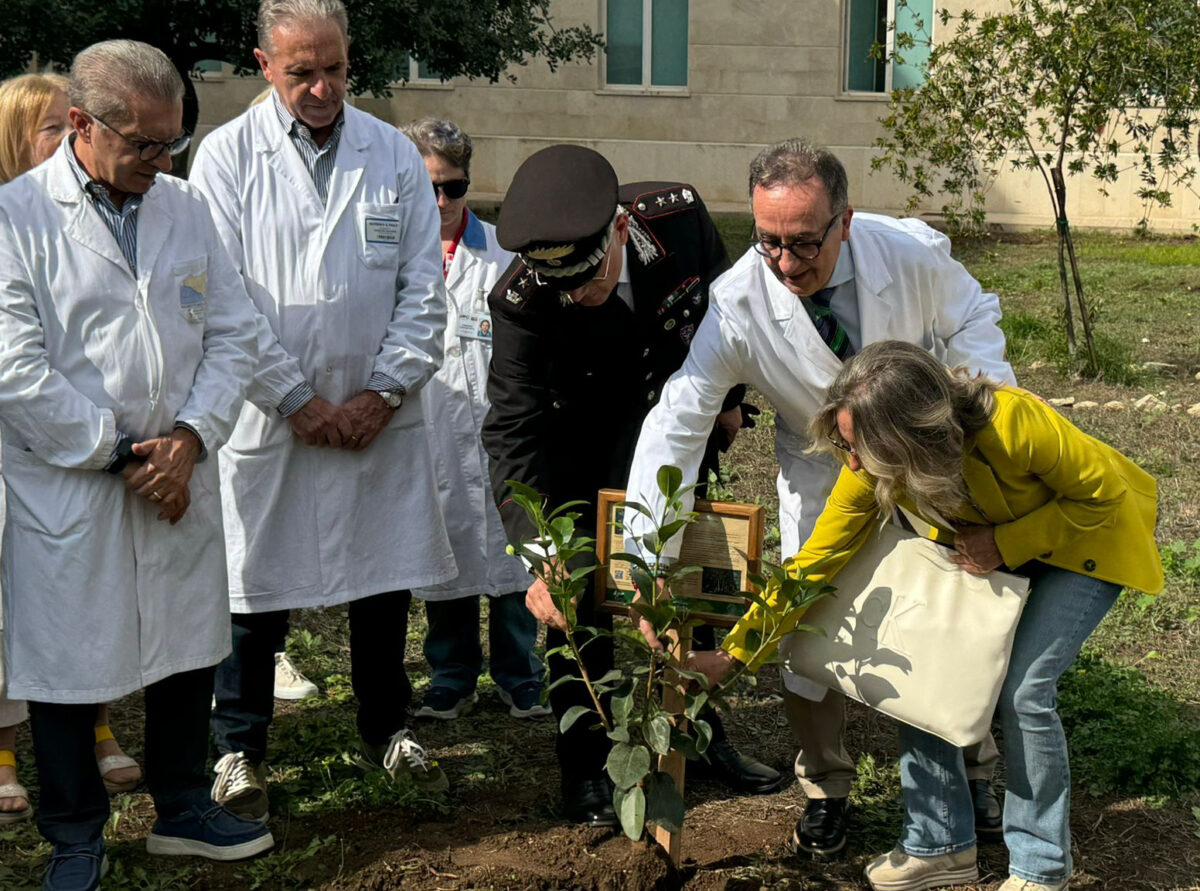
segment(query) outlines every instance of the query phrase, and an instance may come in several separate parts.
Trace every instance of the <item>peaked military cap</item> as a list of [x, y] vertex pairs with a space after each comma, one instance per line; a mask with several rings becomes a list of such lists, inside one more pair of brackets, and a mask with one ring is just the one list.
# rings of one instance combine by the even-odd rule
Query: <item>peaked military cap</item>
[[618, 201], [618, 178], [610, 163], [594, 150], [579, 146], [562, 144], [548, 147], [533, 154], [516, 171], [502, 205], [497, 224], [497, 239], [501, 246], [520, 255], [524, 264], [551, 285], [563, 291], [573, 290], [593, 278], [611, 240]]

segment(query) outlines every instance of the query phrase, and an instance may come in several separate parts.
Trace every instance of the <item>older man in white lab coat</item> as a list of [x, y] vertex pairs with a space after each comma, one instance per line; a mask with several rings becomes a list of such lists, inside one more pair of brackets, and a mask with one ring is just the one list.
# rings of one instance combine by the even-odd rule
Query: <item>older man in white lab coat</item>
[[189, 138], [181, 126], [183, 83], [167, 56], [144, 43], [112, 40], [87, 48], [74, 61], [70, 88], [72, 133], [50, 160], [0, 190], [0, 419], [8, 515], [2, 544], [9, 693], [29, 701], [40, 783], [39, 829], [54, 844], [44, 888], [97, 888], [106, 861], [102, 836], [109, 802], [92, 754], [96, 705], [145, 687], [145, 765], [159, 817], [146, 844], [153, 854], [198, 854], [224, 860], [256, 854], [272, 845], [270, 832], [213, 804], [206, 782], [207, 718], [215, 666], [229, 651], [226, 574], [216, 452], [230, 434], [255, 365], [254, 311], [200, 196], [178, 180], [162, 176]]
[[[682, 467], [685, 479], [694, 479], [712, 421], [729, 386], [742, 381], [758, 389], [774, 407], [783, 556], [795, 554], [811, 531], [835, 479], [837, 467], [826, 455], [805, 455], [808, 423], [845, 359], [864, 344], [896, 338], [926, 347], [948, 364], [968, 366], [1004, 383], [1015, 381], [1005, 357], [999, 303], [950, 254], [948, 239], [919, 221], [855, 213], [848, 203], [846, 170], [832, 153], [797, 138], [768, 148], [750, 165], [750, 195], [758, 241], [713, 287], [713, 305], [698, 330], [684, 365], [665, 386], [660, 401], [644, 422], [628, 485], [632, 497], [656, 509], [661, 500], [654, 477], [664, 463]], [[855, 769], [843, 746], [844, 697], [790, 674], [785, 676], [787, 716], [800, 744], [795, 773], [809, 801], [792, 840], [801, 849], [826, 856], [843, 848], [846, 837], [846, 803]], [[965, 753], [975, 799], [977, 832], [1000, 831], [1000, 811], [988, 783], [997, 751], [990, 740]], [[695, 655], [696, 668], [707, 669], [733, 657], [721, 650]]]
[[219, 759], [214, 797], [244, 815], [263, 818], [267, 812], [263, 764], [273, 704], [274, 654], [281, 646], [292, 608], [349, 603], [351, 661], [364, 763], [431, 787], [444, 787], [445, 779], [404, 726], [412, 691], [404, 668], [404, 646], [411, 587], [438, 584], [457, 574], [440, 509], [419, 391], [441, 364], [446, 310], [438, 237], [438, 214], [423, 162], [413, 144], [394, 128], [344, 103], [348, 41], [346, 14], [340, 0], [264, 0], [259, 13], [259, 63], [273, 90], [270, 96], [203, 140], [191, 176], [209, 200], [217, 225], [267, 323], [260, 327], [260, 365], [233, 436], [221, 456], [235, 652], [218, 670], [213, 728]]

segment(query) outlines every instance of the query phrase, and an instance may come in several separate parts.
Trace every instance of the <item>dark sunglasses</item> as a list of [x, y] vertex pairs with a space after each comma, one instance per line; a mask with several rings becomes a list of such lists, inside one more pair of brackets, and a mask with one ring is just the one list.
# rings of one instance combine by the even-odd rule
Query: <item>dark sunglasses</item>
[[468, 190], [470, 183], [470, 178], [464, 178], [460, 179], [450, 180], [441, 183], [433, 182], [432, 184], [435, 195], [435, 200], [439, 189], [448, 199], [455, 200], [464, 197]]

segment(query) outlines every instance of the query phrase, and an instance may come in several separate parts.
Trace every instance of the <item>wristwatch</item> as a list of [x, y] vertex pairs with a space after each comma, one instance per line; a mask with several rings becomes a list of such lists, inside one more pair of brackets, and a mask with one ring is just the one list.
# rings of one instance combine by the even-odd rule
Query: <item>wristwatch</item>
[[394, 410], [399, 408], [402, 404], [404, 395], [404, 390], [389, 390], [387, 391], [375, 391], [383, 400], [388, 407]]

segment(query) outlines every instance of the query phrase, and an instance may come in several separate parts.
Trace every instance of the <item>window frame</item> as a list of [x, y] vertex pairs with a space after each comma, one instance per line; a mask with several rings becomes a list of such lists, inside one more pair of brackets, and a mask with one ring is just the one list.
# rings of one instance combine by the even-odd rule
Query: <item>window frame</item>
[[[607, 47], [600, 55], [598, 70], [600, 85], [597, 92], [609, 94], [674, 96], [685, 97], [690, 95], [691, 67], [692, 55], [690, 51], [691, 21], [693, 3], [688, 0], [687, 29], [684, 45], [687, 57], [686, 83], [682, 85], [656, 85], [652, 83], [653, 73], [653, 7], [655, 0], [642, 0], [642, 84], [610, 84], [607, 79], [608, 65]], [[607, 33], [609, 0], [601, 0], [598, 27], [601, 32]]]
[[[849, 68], [851, 63], [849, 42], [851, 29], [851, 17], [853, 0], [843, 0], [841, 21], [839, 93], [838, 98], [851, 101], [888, 101], [893, 88], [895, 61], [888, 59], [884, 72], [884, 87], [881, 91], [867, 90], [856, 90], [849, 87]], [[887, 0], [886, 21], [890, 24], [886, 29], [886, 47], [889, 55], [895, 51], [895, 27], [891, 25], [896, 20], [896, 0]], [[937, 16], [937, 0], [930, 0], [931, 7], [929, 21], [925, 23], [931, 47], [936, 44]]]

